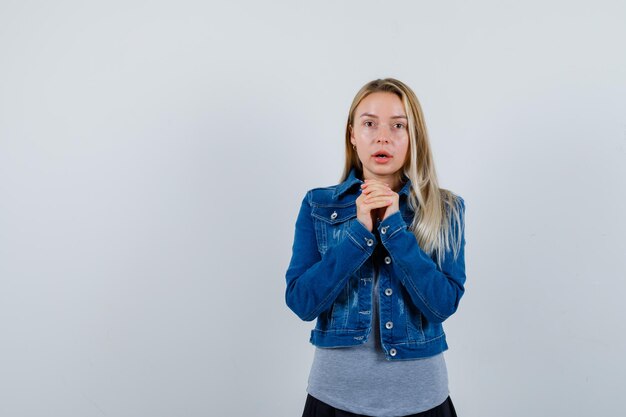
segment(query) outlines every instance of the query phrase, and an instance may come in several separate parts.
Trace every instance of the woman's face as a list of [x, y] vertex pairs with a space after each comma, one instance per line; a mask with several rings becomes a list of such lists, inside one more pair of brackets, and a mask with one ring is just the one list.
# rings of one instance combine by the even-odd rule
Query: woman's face
[[351, 131], [351, 142], [355, 147], [363, 168], [364, 179], [396, 176], [402, 168], [407, 154], [409, 143], [408, 122], [406, 113], [401, 99], [393, 93], [377, 92], [369, 95], [360, 102], [355, 111]]

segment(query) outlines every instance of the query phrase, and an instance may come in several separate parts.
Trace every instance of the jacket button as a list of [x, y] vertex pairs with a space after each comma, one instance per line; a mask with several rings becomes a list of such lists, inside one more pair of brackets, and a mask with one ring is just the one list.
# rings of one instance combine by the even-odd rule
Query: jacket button
[[371, 247], [372, 246], [374, 242], [373, 239], [367, 239], [366, 243], [368, 244], [366, 245]]
[[385, 324], [386, 329], [392, 329], [393, 327], [393, 322], [389, 321]]
[[395, 348], [391, 348], [393, 349], [390, 349], [389, 354], [392, 356], [396, 356], [397, 352]]
[[392, 261], [390, 257], [388, 256], [387, 255], [384, 259], [385, 264], [391, 264]]
[[390, 288], [385, 289], [385, 292], [384, 292], [386, 296], [391, 296], [393, 294], [393, 290]]
[[384, 226], [386, 227], [382, 227], [381, 230], [381, 234], [386, 234], [387, 230], [389, 226]]
[[333, 220], [336, 219], [338, 215], [336, 211], [335, 211], [331, 214], [330, 218]]

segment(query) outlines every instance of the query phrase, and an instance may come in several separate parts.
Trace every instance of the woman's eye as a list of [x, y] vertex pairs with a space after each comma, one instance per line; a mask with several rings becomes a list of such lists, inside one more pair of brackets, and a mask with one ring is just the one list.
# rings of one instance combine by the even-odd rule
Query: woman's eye
[[370, 121], [365, 121], [364, 124], [366, 127], [372, 127], [374, 126], [374, 122]]
[[398, 129], [404, 129], [405, 127], [405, 125], [401, 123], [396, 123], [394, 126]]

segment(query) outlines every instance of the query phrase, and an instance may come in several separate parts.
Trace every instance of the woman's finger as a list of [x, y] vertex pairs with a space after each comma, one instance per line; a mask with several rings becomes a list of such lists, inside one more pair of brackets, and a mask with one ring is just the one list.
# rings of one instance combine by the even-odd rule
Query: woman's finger
[[392, 198], [386, 197], [378, 197], [368, 201], [364, 201], [364, 204], [366, 208], [370, 210], [375, 208], [379, 208], [387, 206], [393, 202]]
[[389, 197], [393, 196], [393, 192], [384, 190], [382, 191], [376, 191], [369, 194], [366, 194], [365, 197], [364, 201], [368, 201], [374, 198], [383, 197]]
[[375, 185], [373, 186], [364, 187], [360, 190], [364, 193], [367, 194], [378, 190], [379, 191], [392, 191], [391, 188], [388, 187], [383, 185]]

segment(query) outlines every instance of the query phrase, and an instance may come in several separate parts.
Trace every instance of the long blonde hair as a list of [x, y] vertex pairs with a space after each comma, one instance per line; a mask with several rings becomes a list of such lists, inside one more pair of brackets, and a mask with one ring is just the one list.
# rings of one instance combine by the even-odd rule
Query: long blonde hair
[[362, 177], [362, 165], [350, 140], [355, 111], [362, 100], [370, 94], [377, 92], [387, 92], [395, 94], [402, 100], [408, 120], [409, 148], [402, 172], [411, 182], [408, 204], [415, 214], [409, 228], [414, 234], [421, 248], [430, 256], [435, 252], [439, 266], [443, 263], [446, 251], [453, 249], [453, 258], [457, 258], [461, 246], [464, 211], [464, 204], [462, 198], [447, 190], [439, 187], [427, 131], [421, 106], [414, 92], [405, 84], [393, 78], [372, 80], [362, 87], [356, 95], [351, 105], [346, 126], [345, 141], [346, 156], [342, 182], [348, 178], [351, 169], [355, 169], [358, 176]]

